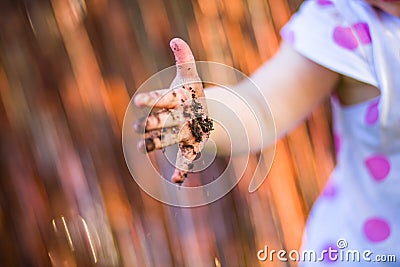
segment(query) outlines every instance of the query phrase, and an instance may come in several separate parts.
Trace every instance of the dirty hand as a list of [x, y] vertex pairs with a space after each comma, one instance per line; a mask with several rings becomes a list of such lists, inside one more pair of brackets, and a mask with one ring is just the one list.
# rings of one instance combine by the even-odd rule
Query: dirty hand
[[148, 116], [137, 120], [134, 124], [135, 131], [140, 132], [145, 132], [145, 140], [138, 143], [138, 149], [144, 152], [148, 152], [178, 143], [179, 147], [175, 166], [176, 168], [171, 179], [175, 183], [182, 183], [187, 176], [188, 172], [193, 168], [193, 162], [203, 148], [213, 127], [213, 122], [208, 116], [202, 83], [198, 75], [193, 55], [188, 45], [182, 39], [176, 38], [170, 41], [170, 46], [175, 56], [177, 73], [176, 76], [169, 89], [161, 90], [138, 94], [134, 100], [135, 104], [139, 107], [146, 106], [159, 109], [153, 112]]

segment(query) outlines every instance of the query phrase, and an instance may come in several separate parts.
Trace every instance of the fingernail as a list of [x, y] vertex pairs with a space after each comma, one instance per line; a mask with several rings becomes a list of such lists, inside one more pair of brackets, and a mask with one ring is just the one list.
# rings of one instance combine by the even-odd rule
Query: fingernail
[[142, 96], [142, 102], [143, 104], [147, 104], [149, 100], [149, 96], [145, 94], [145, 95]]
[[142, 141], [138, 143], [137, 146], [138, 151], [144, 154], [146, 153], [146, 148], [145, 143], [146, 142]]
[[187, 173], [185, 173], [181, 171], [176, 169], [173, 174], [171, 178], [171, 181], [174, 183], [178, 184], [182, 184], [187, 176]]
[[149, 138], [146, 138], [145, 140], [138, 143], [137, 145], [137, 149], [142, 153], [150, 152], [154, 150], [155, 149], [155, 145], [153, 139]]
[[145, 105], [146, 105], [146, 104], [149, 100], [149, 96], [145, 94], [139, 94], [134, 98], [134, 102], [136, 106], [141, 107]]
[[149, 152], [153, 151], [155, 149], [155, 145], [153, 139], [149, 138], [147, 138], [146, 137], [145, 142], [146, 151]]
[[144, 129], [145, 131], [144, 121], [145, 123], [145, 118], [141, 118], [137, 120], [133, 123], [133, 129], [138, 133], [143, 133]]

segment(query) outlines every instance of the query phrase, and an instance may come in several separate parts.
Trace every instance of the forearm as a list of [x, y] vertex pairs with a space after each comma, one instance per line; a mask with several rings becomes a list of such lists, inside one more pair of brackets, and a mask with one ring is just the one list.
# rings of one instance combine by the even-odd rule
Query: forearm
[[[218, 154], [223, 155], [229, 155], [231, 148], [234, 155], [249, 152], [247, 151], [255, 152], [275, 141], [275, 129], [273, 120], [271, 114], [265, 101], [259, 97], [255, 97], [253, 93], [245, 88], [241, 88], [241, 84], [231, 90], [225, 89], [219, 87], [215, 87], [205, 91], [210, 118], [214, 118], [214, 131], [212, 131], [210, 137], [215, 143], [217, 147]], [[250, 88], [254, 89], [254, 85]]]
[[[234, 125], [242, 124], [247, 132], [248, 140], [234, 140], [235, 145], [232, 149], [234, 153], [245, 152], [248, 146], [252, 152], [258, 151], [275, 141], [275, 137], [281, 137], [296, 126], [302, 120], [332, 91], [339, 79], [339, 75], [303, 57], [285, 44], [275, 57], [262, 66], [249, 79], [241, 82], [234, 87], [233, 91], [244, 97], [245, 101], [224, 89], [218, 88], [211, 89], [206, 91], [206, 98], [217, 99], [234, 111], [239, 116], [225, 120]], [[215, 130], [211, 135], [218, 148], [218, 153], [225, 154], [229, 148], [227, 140], [224, 136], [222, 128], [216, 125]], [[210, 108], [210, 116], [217, 114], [225, 118], [232, 115], [224, 112], [224, 108], [215, 105]], [[264, 97], [263, 99], [255, 90], [255, 83]], [[234, 130], [234, 134], [228, 133], [234, 137], [238, 135]], [[274, 116], [272, 121], [270, 113]]]

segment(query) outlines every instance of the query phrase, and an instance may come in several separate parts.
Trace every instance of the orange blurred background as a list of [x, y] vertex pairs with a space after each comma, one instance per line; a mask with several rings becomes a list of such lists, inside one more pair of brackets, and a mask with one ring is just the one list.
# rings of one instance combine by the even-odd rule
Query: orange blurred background
[[[0, 261], [2, 266], [295, 266], [293, 262], [259, 262], [256, 252], [266, 245], [272, 249], [298, 249], [308, 212], [334, 165], [334, 156], [330, 124], [330, 108], [327, 101], [313, 113], [307, 122], [299, 126], [286, 138], [278, 142], [275, 161], [266, 181], [255, 193], [248, 194], [249, 171], [234, 190], [223, 198], [211, 204], [196, 208], [177, 208], [160, 203], [141, 191], [130, 175], [122, 154], [121, 131], [125, 110], [136, 89], [154, 73], [173, 64], [174, 60], [168, 44], [173, 37], [181, 37], [189, 43], [197, 60], [222, 62], [249, 75], [276, 51], [280, 41], [279, 30], [299, 6], [301, 0], [172, 0], [3, 0], [0, 5], [0, 89], [1, 157], [0, 174]], [[224, 159], [218, 158], [211, 171], [218, 172], [224, 165]], [[247, 168], [254, 168], [256, 155]]]

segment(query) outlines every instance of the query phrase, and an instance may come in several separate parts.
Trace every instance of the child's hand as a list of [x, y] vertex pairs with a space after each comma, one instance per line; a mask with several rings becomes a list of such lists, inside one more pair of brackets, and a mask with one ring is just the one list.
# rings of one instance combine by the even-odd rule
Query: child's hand
[[170, 42], [170, 46], [175, 56], [176, 62], [177, 74], [169, 89], [138, 94], [134, 100], [135, 104], [139, 107], [147, 106], [161, 109], [152, 113], [147, 117], [137, 120], [134, 125], [134, 129], [138, 132], [145, 132], [145, 141], [137, 143], [140, 150], [150, 152], [156, 149], [160, 149], [174, 144], [179, 143], [179, 149], [176, 162], [176, 168], [172, 176], [171, 180], [176, 183], [182, 183], [190, 170], [193, 168], [193, 162], [202, 149], [209, 136], [210, 131], [213, 130], [213, 122], [208, 116], [207, 108], [205, 103], [204, 94], [202, 83], [197, 73], [196, 67], [193, 55], [188, 45], [181, 39], [175, 38]]

